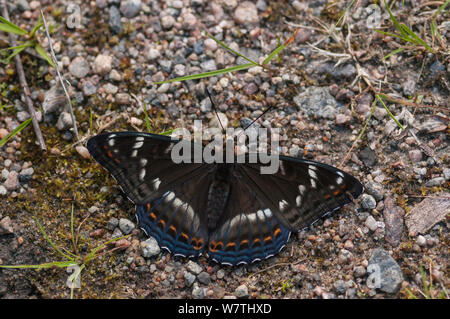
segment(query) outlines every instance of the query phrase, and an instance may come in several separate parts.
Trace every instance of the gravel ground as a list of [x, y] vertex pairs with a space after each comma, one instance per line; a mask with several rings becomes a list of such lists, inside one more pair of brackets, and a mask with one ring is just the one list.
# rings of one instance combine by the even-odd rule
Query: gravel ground
[[[397, 39], [374, 32], [369, 25], [374, 10], [370, 1], [360, 1], [349, 10], [344, 31], [335, 30], [331, 37], [324, 28], [334, 26], [347, 5], [344, 1], [266, 1], [143, 0], [35, 1], [7, 1], [11, 20], [26, 29], [31, 29], [43, 8], [49, 24], [56, 24], [52, 37], [57, 59], [68, 83], [81, 137], [90, 137], [102, 127], [111, 131], [128, 130], [146, 130], [143, 107], [136, 100], [146, 101], [154, 133], [180, 127], [192, 128], [193, 120], [202, 119], [204, 124], [217, 123], [205, 87], [211, 89], [224, 122], [233, 127], [244, 125], [271, 105], [276, 106], [258, 122], [262, 127], [281, 127], [282, 153], [321, 161], [338, 167], [345, 158], [342, 168], [355, 176], [365, 185], [365, 192], [358, 200], [293, 236], [285, 249], [275, 257], [259, 263], [237, 267], [220, 266], [204, 258], [193, 260], [171, 257], [137, 227], [133, 207], [110, 176], [86, 154], [85, 142], [78, 144], [71, 128], [72, 122], [52, 68], [35, 55], [23, 52], [21, 56], [42, 131], [49, 151], [40, 152], [31, 125], [0, 149], [0, 265], [33, 264], [62, 260], [41, 234], [33, 216], [39, 220], [55, 244], [81, 256], [110, 239], [131, 234], [108, 246], [99, 257], [89, 262], [81, 276], [81, 288], [74, 291], [75, 298], [353, 298], [425, 298], [427, 285], [434, 284], [430, 296], [448, 298], [448, 214], [450, 210], [449, 125], [449, 25], [441, 14], [437, 20], [442, 40], [434, 43], [435, 54], [413, 46], [383, 61], [383, 57], [404, 43]], [[64, 268], [39, 270], [0, 269], [0, 298], [69, 298], [70, 291], [65, 284], [68, 274]], [[0, 69], [0, 139], [29, 117], [13, 62]], [[294, 40], [266, 70], [260, 67], [201, 80], [155, 85], [156, 81], [223, 68], [243, 63], [202, 33], [207, 31], [234, 49], [253, 59], [261, 59], [292, 35], [299, 28]], [[421, 6], [421, 1], [409, 1], [403, 6], [398, 3], [392, 10], [393, 14], [420, 35], [424, 35], [423, 25], [438, 7], [430, 1], [430, 6]], [[368, 83], [381, 92], [406, 103], [384, 102], [406, 129], [402, 131], [379, 102], [361, 139], [351, 148], [366, 123], [375, 96]], [[383, 6], [380, 22], [385, 31], [396, 32]], [[77, 252], [73, 249], [69, 215], [73, 204]], [[8, 46], [8, 36], [0, 31], [0, 49]], [[37, 36], [44, 48], [49, 48], [45, 34], [41, 31]]]

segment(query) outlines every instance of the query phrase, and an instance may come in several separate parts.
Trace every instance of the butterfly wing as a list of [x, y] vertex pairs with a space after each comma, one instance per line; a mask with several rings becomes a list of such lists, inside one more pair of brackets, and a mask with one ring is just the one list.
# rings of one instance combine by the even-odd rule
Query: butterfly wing
[[160, 245], [176, 255], [189, 256], [199, 256], [207, 242], [208, 235], [205, 223], [205, 217], [208, 190], [212, 177], [212, 165], [197, 163], [188, 164], [182, 163], [175, 165], [171, 158], [171, 149], [178, 140], [168, 137], [154, 134], [130, 132], [100, 134], [90, 139], [87, 145], [88, 149], [92, 156], [114, 176], [124, 192], [136, 205], [136, 212], [138, 220], [142, 228], [147, 234], [155, 237]]
[[297, 231], [310, 225], [321, 217], [338, 209], [351, 201], [351, 197], [356, 198], [363, 192], [363, 185], [355, 178], [349, 174], [332, 166], [317, 162], [284, 156], [279, 156], [279, 170], [274, 174], [260, 174], [261, 164], [242, 164], [242, 171], [244, 177], [262, 200], [273, 212], [276, 218], [286, 227], [293, 231]]
[[268, 258], [276, 254], [284, 247], [290, 236], [290, 231], [279, 223], [265, 203], [260, 199], [258, 195], [246, 181], [240, 177], [239, 166], [236, 165], [232, 173], [229, 198], [223, 214], [218, 224], [219, 226], [211, 233], [208, 248], [208, 255], [215, 261], [224, 264], [232, 265], [241, 264], [246, 264]]

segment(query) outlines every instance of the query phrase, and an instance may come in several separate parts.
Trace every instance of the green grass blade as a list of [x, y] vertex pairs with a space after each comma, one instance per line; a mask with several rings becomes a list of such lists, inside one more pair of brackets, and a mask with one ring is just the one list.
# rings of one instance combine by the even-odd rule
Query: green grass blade
[[234, 50], [228, 46], [223, 42], [217, 39], [213, 36], [207, 32], [205, 32], [207, 36], [214, 40], [215, 41], [220, 45], [237, 56], [241, 57], [242, 58], [255, 65], [259, 65], [258, 63], [250, 59], [238, 52]]
[[425, 47], [429, 52], [434, 53], [434, 52], [428, 44], [414, 33], [413, 31], [404, 24], [401, 24], [401, 26], [412, 38], [415, 43], [418, 44], [425, 46]]
[[6, 19], [4, 17], [0, 16], [0, 25], [0, 29], [1, 31], [10, 32], [19, 35], [27, 35], [28, 33], [27, 31], [12, 23]]
[[384, 57], [382, 58], [385, 60], [389, 58], [389, 57], [398, 53], [404, 50], [406, 48], [399, 48], [395, 50], [390, 53]]
[[247, 63], [249, 64], [244, 64], [231, 67], [223, 69], [211, 71], [199, 74], [192, 75], [180, 77], [172, 79], [159, 82], [155, 82], [155, 84], [160, 84], [176, 82], [189, 80], [193, 80], [208, 77], [214, 76], [226, 73], [238, 71], [250, 68], [255, 66], [255, 64], [251, 63]]
[[408, 294], [408, 296], [409, 294], [408, 299], [419, 299], [407, 288], [405, 288], [405, 290]]
[[376, 97], [380, 102], [386, 110], [388, 114], [396, 123], [402, 130], [404, 130], [404, 126], [400, 123], [390, 111], [387, 107], [379, 94], [377, 94]]
[[150, 120], [148, 114], [147, 104], [146, 103], [144, 99], [143, 103], [144, 111], [144, 118], [147, 130], [150, 133], [152, 133], [152, 129]]
[[131, 235], [126, 235], [124, 236], [118, 237], [105, 242], [95, 248], [85, 257], [84, 262], [85, 263], [97, 257], [94, 255], [101, 249], [107, 245], [121, 239], [127, 238]]
[[43, 48], [38, 44], [36, 44], [35, 47], [34, 47], [38, 54], [40, 54], [51, 66], [55, 68], [55, 65], [51, 59], [47, 54]]
[[296, 29], [296, 30], [293, 35], [289, 38], [282, 44], [278, 46], [275, 50], [270, 53], [268, 57], [264, 60], [262, 64], [265, 65], [283, 50], [293, 42], [297, 33], [299, 29]]
[[35, 265], [0, 265], [0, 268], [13, 269], [42, 269], [54, 267], [66, 268], [66, 267], [78, 265], [75, 262], [71, 261], [58, 261], [56, 262], [52, 262]]
[[62, 256], [70, 261], [75, 262], [73, 258], [72, 258], [68, 255], [64, 254], [51, 240], [48, 236], [41, 224], [39, 222], [37, 218], [35, 218], [35, 220], [40, 230], [44, 237], [55, 250]]
[[30, 33], [30, 37], [33, 37], [36, 32], [43, 26], [42, 16], [40, 14], [38, 22], [36, 24]]
[[176, 129], [172, 129], [164, 132], [158, 134], [163, 135], [169, 136], [170, 135], [175, 131], [176, 131]]
[[425, 294], [428, 300], [430, 297], [428, 284], [427, 286], [426, 282], [426, 275], [424, 271], [422, 266], [420, 265], [419, 264], [419, 269], [422, 279], [423, 286], [425, 291]]
[[9, 134], [6, 136], [1, 140], [0, 141], [0, 147], [4, 146], [8, 141], [18, 133], [24, 129], [31, 121], [32, 119], [30, 118], [28, 119], [22, 123]]
[[390, 17], [398, 31], [406, 38], [408, 38], [408, 36], [402, 28], [399, 23], [395, 17], [392, 13], [386, 1], [384, 1], [385, 5], [386, 8], [390, 16]]
[[440, 12], [444, 10], [446, 6], [450, 3], [450, 0], [447, 0], [446, 2], [439, 7], [433, 15], [433, 19], [436, 19], [437, 16]]
[[409, 38], [406, 38], [400, 35], [392, 33], [379, 30], [373, 30], [376, 32], [386, 35], [398, 38], [406, 42], [411, 42]]
[[71, 235], [73, 247], [76, 253], [77, 249], [75, 241], [74, 228], [74, 205], [72, 204], [71, 210], [70, 223], [71, 231]]

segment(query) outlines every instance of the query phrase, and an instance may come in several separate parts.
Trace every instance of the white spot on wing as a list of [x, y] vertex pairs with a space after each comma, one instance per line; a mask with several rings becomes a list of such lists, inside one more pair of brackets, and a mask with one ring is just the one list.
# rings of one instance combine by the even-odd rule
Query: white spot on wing
[[288, 206], [288, 205], [287, 201], [283, 199], [283, 201], [282, 199], [279, 203], [279, 207], [280, 211], [284, 211]]
[[114, 138], [110, 138], [108, 141], [108, 145], [111, 147], [115, 145], [115, 139]]
[[148, 159], [143, 158], [140, 160], [140, 163], [141, 167], [147, 166], [146, 165], [148, 161], [146, 160]]
[[305, 192], [306, 188], [304, 185], [300, 185], [298, 186], [300, 195], [301, 195], [303, 196]]
[[311, 165], [310, 164], [308, 171], [309, 174], [312, 179], [317, 179], [317, 175], [315, 171], [316, 167]]
[[137, 150], [133, 150], [132, 155], [131, 153], [131, 157], [133, 157], [133, 158], [137, 156], [138, 151]]
[[133, 149], [138, 149], [142, 147], [143, 143], [142, 140], [141, 142], [137, 142], [133, 145]]
[[142, 168], [139, 173], [139, 178], [142, 182], [144, 179], [146, 174], [146, 170], [143, 168]]
[[311, 187], [315, 189], [317, 187], [316, 182], [313, 178], [310, 179], [311, 185]]
[[343, 183], [343, 178], [342, 177], [338, 177], [336, 181], [337, 184], [339, 185]]
[[302, 198], [300, 195], [296, 197], [296, 203], [297, 207], [300, 207], [302, 203]]

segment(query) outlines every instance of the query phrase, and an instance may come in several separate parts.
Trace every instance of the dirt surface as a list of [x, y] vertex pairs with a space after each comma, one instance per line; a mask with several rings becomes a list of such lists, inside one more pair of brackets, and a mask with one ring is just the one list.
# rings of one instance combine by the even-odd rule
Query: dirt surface
[[[449, 201], [449, 49], [448, 7], [435, 18], [441, 38], [432, 38], [429, 25], [441, 2], [396, 1], [391, 10], [398, 21], [404, 23], [429, 44], [433, 51], [375, 31], [371, 24], [378, 19], [370, 1], [356, 1], [336, 27], [350, 1], [205, 1], [201, 0], [159, 1], [70, 1], [75, 7], [68, 9], [69, 1], [8, 1], [11, 20], [29, 31], [36, 22], [41, 8], [53, 27], [52, 40], [65, 77], [70, 83], [70, 92], [82, 142], [78, 144], [62, 107], [42, 108], [47, 93], [57, 81], [54, 69], [35, 54], [22, 52], [21, 57], [48, 151], [40, 151], [31, 124], [0, 149], [0, 265], [36, 264], [65, 260], [51, 246], [39, 230], [37, 219], [56, 246], [84, 257], [96, 247], [116, 236], [130, 232], [130, 236], [107, 246], [98, 257], [88, 262], [81, 274], [81, 289], [74, 289], [74, 298], [401, 298], [448, 297], [448, 213], [427, 215], [440, 217], [427, 223], [432, 226], [421, 234], [410, 231], [407, 226], [410, 211], [426, 197], [439, 196], [440, 200]], [[194, 120], [201, 119], [205, 125], [216, 120], [204, 88], [209, 87], [230, 127], [238, 127], [259, 116], [269, 106], [275, 107], [257, 122], [264, 126], [281, 128], [282, 154], [317, 160], [338, 167], [358, 178], [365, 187], [365, 192], [359, 199], [297, 234], [293, 234], [285, 249], [274, 257], [258, 263], [236, 267], [220, 266], [203, 257], [193, 260], [172, 257], [165, 250], [151, 257], [144, 257], [141, 247], [147, 236], [136, 225], [133, 207], [112, 177], [91, 158], [82, 157], [86, 140], [103, 128], [112, 131], [134, 130], [147, 131], [141, 100], [148, 105], [152, 130], [156, 133], [179, 127], [191, 128]], [[71, 293], [65, 282], [69, 275], [66, 268], [54, 268], [38, 270], [27, 269], [0, 269], [0, 298], [69, 298]], [[28, 116], [14, 62], [0, 67], [0, 139], [12, 131]], [[292, 43], [264, 69], [259, 67], [200, 80], [180, 82], [158, 86], [154, 82], [179, 76], [199, 73], [243, 63], [201, 32], [207, 31], [234, 49], [253, 59], [266, 56], [281, 43], [294, 35]], [[379, 30], [398, 34], [385, 7], [380, 5]], [[371, 111], [376, 92], [391, 96], [383, 102], [405, 129], [401, 130], [379, 101]], [[74, 208], [76, 251], [73, 246], [70, 222], [72, 204]], [[0, 48], [9, 46], [7, 33], [0, 32]], [[49, 46], [44, 32], [39, 31], [38, 38], [47, 51]], [[384, 59], [387, 54], [402, 47], [403, 51]], [[424, 283], [434, 287], [428, 294]], [[435, 206], [448, 209], [447, 202]]]

